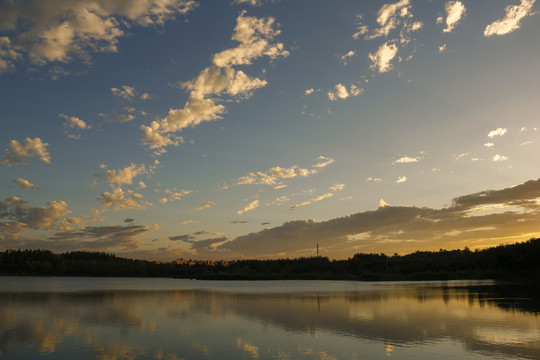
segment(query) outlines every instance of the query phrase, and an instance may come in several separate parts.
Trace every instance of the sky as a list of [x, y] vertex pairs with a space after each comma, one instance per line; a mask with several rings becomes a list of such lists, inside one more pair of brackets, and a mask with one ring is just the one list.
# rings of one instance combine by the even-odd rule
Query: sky
[[540, 67], [540, 6], [533, 0], [447, 1], [425, 0], [375, 1], [329, 0], [126, 0], [114, 2], [103, 0], [2, 0], [0, 10], [0, 249], [48, 249], [55, 252], [98, 251], [147, 260], [275, 258], [315, 256], [318, 243], [321, 255], [338, 260], [358, 253], [407, 254], [418, 250], [475, 249], [524, 241], [540, 235]]

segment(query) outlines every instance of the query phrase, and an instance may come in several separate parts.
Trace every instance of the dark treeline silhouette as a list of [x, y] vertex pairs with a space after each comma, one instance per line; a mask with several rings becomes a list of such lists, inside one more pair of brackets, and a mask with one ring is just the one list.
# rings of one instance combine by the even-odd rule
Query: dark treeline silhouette
[[291, 259], [260, 260], [208, 261], [176, 261], [169, 263], [135, 260], [118, 257], [114, 254], [81, 251], [56, 254], [48, 250], [7, 250], [0, 253], [0, 274], [7, 275], [99, 276], [168, 277], [203, 279], [251, 280], [300, 279], [385, 280], [439, 280], [462, 279], [525, 279], [534, 280], [540, 278], [540, 239], [532, 239], [525, 242], [472, 251], [467, 248], [460, 250], [441, 250], [437, 252], [419, 251], [406, 255], [365, 254], [359, 253], [346, 260], [332, 260], [322, 256]]

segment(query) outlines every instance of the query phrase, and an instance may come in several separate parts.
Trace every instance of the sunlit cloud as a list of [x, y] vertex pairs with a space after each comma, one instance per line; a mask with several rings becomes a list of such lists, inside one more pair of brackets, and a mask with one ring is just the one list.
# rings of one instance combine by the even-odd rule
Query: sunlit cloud
[[414, 163], [418, 162], [423, 158], [419, 157], [414, 157], [404, 156], [406, 157], [402, 157], [394, 161], [392, 164], [397, 164], [410, 163]]
[[329, 91], [328, 93], [328, 97], [331, 101], [335, 101], [339, 99], [344, 99], [360, 95], [363, 91], [363, 89], [358, 87], [357, 85], [353, 84], [350, 85], [349, 89], [346, 88], [343, 84], [339, 83], [334, 86], [334, 90]]
[[366, 178], [366, 181], [373, 182], [382, 182], [382, 179], [381, 178], [377, 178], [370, 177]]
[[53, 62], [68, 63], [77, 58], [89, 62], [92, 53], [107, 52], [117, 52], [120, 38], [127, 35], [124, 25], [152, 26], [161, 25], [180, 14], [186, 14], [197, 6], [196, 1], [174, 0], [129, 0], [118, 3], [99, 1], [89, 2], [82, 0], [69, 1], [59, 0], [46, 1], [30, 0], [22, 2], [6, 2], [0, 5], [0, 12], [3, 16], [0, 21], [0, 29], [9, 31], [8, 37], [0, 37], [0, 70], [11, 68], [16, 60], [29, 60], [32, 64], [40, 66]]
[[101, 203], [104, 208], [112, 208], [115, 210], [141, 210], [145, 209], [152, 204], [143, 200], [143, 195], [134, 192], [129, 190], [125, 192], [119, 187], [112, 189], [112, 192], [105, 192], [96, 198], [101, 202]]
[[243, 207], [242, 209], [237, 211], [238, 214], [240, 215], [248, 211], [250, 211], [256, 209], [259, 205], [259, 200], [256, 200], [252, 202]]
[[135, 116], [130, 114], [129, 115], [112, 113], [113, 114], [98, 114], [98, 115], [103, 117], [105, 121], [110, 122], [114, 122], [123, 123], [131, 121], [135, 119]]
[[391, 62], [397, 54], [398, 48], [396, 44], [390, 44], [387, 42], [380, 46], [378, 50], [374, 53], [369, 53], [369, 58], [372, 62], [371, 69], [376, 70], [380, 73], [388, 72], [394, 68]]
[[44, 143], [40, 138], [26, 138], [24, 145], [16, 140], [11, 140], [9, 143], [9, 148], [4, 151], [4, 155], [0, 163], [10, 166], [13, 165], [24, 165], [28, 164], [27, 158], [35, 156], [39, 158], [43, 162], [47, 164], [51, 164], [51, 157], [47, 149], [48, 143]]
[[199, 207], [194, 210], [197, 211], [198, 211], [215, 206], [216, 204], [210, 201], [207, 202], [203, 204]]
[[507, 133], [507, 129], [505, 128], [497, 128], [497, 129], [490, 131], [487, 136], [491, 138], [493, 138], [497, 136], [502, 136], [506, 134]]
[[397, 183], [403, 183], [407, 181], [408, 180], [407, 176], [401, 176], [394, 182]]
[[484, 31], [484, 36], [489, 37], [495, 35], [505, 35], [514, 31], [520, 28], [521, 24], [521, 20], [527, 16], [533, 15], [532, 9], [535, 2], [535, 0], [521, 0], [521, 3], [518, 5], [508, 5], [505, 9], [505, 14], [504, 18], [495, 21], [487, 26]]
[[357, 54], [355, 51], [351, 50], [350, 51], [340, 56], [339, 57], [340, 62], [344, 65], [346, 66], [351, 58], [355, 56], [357, 56]]
[[493, 156], [492, 159], [493, 162], [499, 162], [508, 160], [509, 158], [503, 155], [501, 155], [497, 154]]
[[484, 147], [486, 147], [490, 148], [494, 146], [494, 143], [488, 142], [489, 143], [484, 143]]
[[225, 106], [218, 102], [225, 100], [221, 96], [228, 95], [242, 99], [249, 98], [253, 90], [266, 86], [266, 81], [258, 78], [250, 77], [240, 70], [235, 70], [233, 66], [251, 64], [253, 60], [265, 56], [271, 59], [288, 56], [288, 51], [284, 49], [283, 43], [273, 43], [274, 37], [280, 34], [280, 30], [277, 29], [278, 25], [273, 17], [261, 18], [246, 16], [244, 10], [237, 19], [237, 24], [231, 39], [239, 43], [238, 47], [227, 49], [214, 55], [212, 59], [213, 66], [207, 67], [195, 79], [180, 83], [181, 87], [191, 91], [187, 102], [182, 109], [170, 109], [167, 116], [148, 125], [140, 126], [144, 133], [140, 139], [151, 149], [161, 149], [154, 152], [155, 155], [160, 155], [164, 152], [163, 147], [170, 146], [177, 146], [184, 140], [174, 134], [188, 127], [194, 127], [204, 122], [214, 121], [223, 117], [227, 110]]
[[440, 54], [446, 51], [447, 50], [447, 46], [448, 45], [444, 44], [438, 47], [438, 53]]
[[445, 5], [446, 16], [446, 20], [442, 17], [437, 18], [437, 23], [441, 23], [446, 22], [446, 27], [442, 32], [451, 32], [455, 28], [465, 15], [466, 11], [465, 7], [461, 1], [448, 1]]
[[19, 178], [14, 180], [13, 181], [13, 182], [22, 188], [27, 189], [33, 188], [34, 189], [38, 189], [39, 187], [39, 186], [34, 184], [27, 180], [25, 179]]
[[310, 199], [310, 200], [300, 203], [293, 205], [289, 207], [289, 210], [293, 210], [299, 207], [300, 207], [312, 204], [312, 203], [320, 201], [328, 198], [334, 196], [334, 193], [326, 193], [324, 194]]

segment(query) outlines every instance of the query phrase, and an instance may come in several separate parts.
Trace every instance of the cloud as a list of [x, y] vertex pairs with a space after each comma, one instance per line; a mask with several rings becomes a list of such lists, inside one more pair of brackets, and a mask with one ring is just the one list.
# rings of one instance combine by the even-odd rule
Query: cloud
[[[51, 247], [56, 243], [64, 249], [69, 248], [76, 250], [82, 250], [86, 249], [93, 250], [97, 249], [102, 250], [120, 248], [125, 250], [130, 249], [135, 249], [142, 245], [142, 242], [137, 240], [136, 237], [146, 234], [151, 228], [146, 225], [129, 225], [125, 226], [117, 225], [112, 225], [108, 226], [94, 226], [74, 231], [65, 231], [57, 232], [48, 239], [54, 241], [48, 246]], [[90, 239], [91, 241], [85, 240]]]
[[337, 184], [333, 186], [328, 189], [334, 192], [341, 191], [345, 188], [345, 184]]
[[494, 143], [488, 142], [489, 143], [484, 143], [484, 147], [486, 147], [490, 148], [494, 146]]
[[404, 156], [406, 157], [402, 157], [394, 161], [392, 164], [409, 163], [414, 163], [419, 161], [423, 158], [419, 157], [414, 157]]
[[310, 89], [305, 90], [304, 95], [307, 96], [312, 94], [316, 91], [315, 90], [314, 88], [310, 88]]
[[237, 211], [238, 214], [240, 215], [248, 211], [250, 211], [256, 209], [259, 205], [259, 200], [256, 200], [248, 204], [242, 209]]
[[262, 0], [234, 0], [234, 4], [248, 4], [254, 6], [262, 6], [263, 4]]
[[346, 99], [346, 98], [360, 95], [363, 91], [363, 89], [353, 84], [350, 86], [349, 91], [343, 84], [339, 83], [335, 85], [334, 90], [328, 92], [328, 97], [331, 101], [335, 101], [339, 99]]
[[447, 46], [448, 45], [444, 44], [438, 47], [438, 49], [439, 54], [440, 54], [446, 51], [447, 50]]
[[397, 183], [403, 183], [407, 181], [409, 179], [405, 176], [401, 176], [394, 182]]
[[79, 0], [30, 0], [26, 1], [7, 1], [0, 4], [0, 29], [6, 32], [9, 37], [0, 37], [0, 69], [10, 69], [15, 61], [27, 59], [31, 63], [39, 66], [51, 63], [67, 63], [79, 58], [89, 62], [92, 53], [107, 52], [116, 52], [119, 39], [126, 35], [126, 29], [134, 25], [143, 26], [163, 25], [167, 21], [174, 18], [179, 14], [186, 14], [197, 6], [196, 1], [178, 0], [127, 0], [119, 2], [113, 2], [102, 0], [91, 1]]
[[37, 185], [33, 184], [29, 181], [25, 179], [20, 178], [18, 179], [13, 180], [14, 183], [18, 185], [22, 188], [32, 188], [37, 189], [40, 187]]
[[315, 197], [307, 201], [297, 204], [293, 205], [289, 207], [289, 210], [293, 210], [297, 208], [298, 207], [309, 205], [315, 202], [317, 202], [333, 196], [335, 195], [332, 193], [325, 193], [325, 194]]
[[23, 231], [32, 230], [51, 229], [58, 220], [68, 215], [70, 212], [67, 205], [64, 201], [48, 201], [46, 206], [30, 207], [27, 202], [17, 197], [10, 197], [4, 201], [0, 201], [0, 235], [2, 235], [4, 240], [13, 239], [18, 239], [25, 238], [18, 233]]
[[82, 120], [76, 117], [70, 116], [64, 114], [60, 114], [58, 115], [66, 120], [64, 124], [64, 126], [69, 128], [81, 130], [86, 129], [90, 129], [91, 127]]
[[489, 37], [495, 35], [504, 35], [512, 32], [520, 28], [521, 24], [521, 21], [524, 17], [533, 15], [532, 10], [535, 0], [521, 0], [521, 3], [518, 5], [508, 5], [505, 9], [505, 14], [504, 18], [495, 21], [487, 26], [484, 31], [484, 36]]
[[216, 204], [210, 201], [207, 202], [203, 204], [199, 207], [194, 210], [197, 211], [198, 211], [215, 206]]
[[320, 156], [316, 159], [320, 161], [319, 162], [313, 165], [312, 166], [312, 167], [317, 168], [323, 168], [335, 162], [335, 160], [331, 158], [323, 156]]
[[509, 160], [507, 159], [509, 158], [503, 155], [502, 155], [497, 154], [493, 156], [492, 159], [493, 162], [497, 162]]
[[382, 182], [382, 179], [381, 178], [377, 178], [370, 177], [366, 178], [366, 181], [373, 182]]
[[497, 128], [497, 129], [490, 131], [487, 136], [491, 138], [493, 138], [496, 136], [502, 136], [506, 134], [507, 133], [507, 129], [505, 128]]
[[[250, 65], [254, 59], [266, 56], [272, 59], [288, 56], [288, 51], [284, 50], [283, 43], [273, 43], [273, 39], [280, 33], [274, 18], [258, 18], [249, 16], [243, 11], [238, 18], [232, 39], [240, 43], [237, 47], [228, 49], [214, 55], [212, 59], [213, 66], [205, 68], [196, 78], [186, 82], [181, 82], [180, 86], [191, 92], [183, 108], [179, 109], [170, 109], [168, 115], [161, 119], [154, 121], [147, 126], [142, 124], [143, 135], [141, 141], [151, 149], [161, 149], [167, 146], [177, 146], [184, 140], [174, 134], [188, 127], [194, 127], [204, 122], [214, 121], [223, 117], [227, 110], [220, 102], [225, 101], [222, 97], [226, 95], [243, 99], [249, 98], [254, 90], [266, 86], [267, 81], [249, 76], [242, 71], [233, 69], [233, 65]], [[153, 153], [159, 156], [164, 150], [157, 150]]]
[[10, 39], [6, 36], [0, 36], [0, 74], [13, 69], [15, 61], [21, 58], [21, 54], [14, 50], [11, 43]]
[[125, 99], [130, 101], [137, 97], [137, 92], [135, 88], [123, 84], [122, 88], [111, 88], [111, 91], [114, 96], [117, 96]]
[[110, 192], [105, 192], [96, 198], [101, 201], [102, 206], [105, 208], [112, 208], [115, 210], [135, 210], [146, 209], [146, 207], [151, 205], [151, 203], [145, 202], [143, 201], [143, 197], [141, 194], [135, 193], [131, 191], [124, 192], [121, 187], [117, 187]]
[[[540, 179], [529, 181], [519, 185], [500, 190], [489, 190], [454, 198], [450, 207], [438, 209], [423, 207], [388, 205], [383, 199], [378, 210], [361, 212], [325, 221], [305, 220], [287, 222], [279, 226], [237, 237], [218, 246], [216, 250], [220, 255], [234, 258], [240, 255], [248, 257], [273, 258], [283, 256], [306, 256], [312, 252], [318, 242], [323, 254], [332, 258], [347, 258], [358, 252], [371, 253], [413, 252], [419, 250], [435, 251], [441, 248], [480, 248], [522, 240], [526, 240], [539, 232], [537, 224], [540, 220], [540, 205], [536, 199], [540, 197]], [[489, 211], [489, 207], [482, 210], [481, 206], [502, 206], [502, 212], [496, 213]], [[470, 215], [474, 209], [474, 216]]]
[[178, 236], [174, 236], [168, 237], [169, 240], [174, 241], [182, 241], [187, 242], [191, 240], [195, 239], [195, 237], [190, 235], [180, 235]]
[[136, 118], [135, 117], [134, 115], [128, 114], [130, 115], [112, 113], [114, 114], [98, 114], [98, 115], [103, 117], [105, 121], [110, 122], [115, 122], [122, 123], [131, 121]]
[[[442, 32], [450, 32], [457, 26], [464, 16], [466, 12], [466, 9], [462, 2], [458, 1], [448, 1], [445, 5], [445, 10], [447, 15], [446, 20], [446, 28]], [[442, 17], [438, 19], [438, 22], [442, 23], [443, 21]]]
[[380, 46], [378, 50], [374, 53], [369, 53], [369, 58], [373, 64], [369, 67], [373, 70], [377, 70], [380, 74], [381, 73], [387, 72], [393, 69], [391, 62], [398, 52], [398, 48], [396, 44], [390, 44], [387, 42]]
[[339, 59], [342, 64], [346, 66], [348, 63], [349, 59], [355, 56], [357, 56], [357, 54], [355, 51], [351, 50], [345, 54], [344, 54], [340, 56], [339, 55]]
[[37, 156], [43, 162], [47, 164], [51, 164], [51, 157], [47, 150], [48, 143], [44, 143], [40, 138], [26, 138], [24, 145], [23, 145], [16, 140], [11, 140], [9, 143], [9, 149], [4, 150], [4, 157], [0, 160], [0, 164], [5, 164], [9, 166], [14, 165], [24, 165], [28, 164], [27, 157]]
[[128, 166], [122, 169], [114, 170], [107, 170], [105, 174], [97, 174], [93, 176], [100, 178], [105, 178], [112, 185], [117, 183], [117, 186], [121, 186], [125, 184], [131, 185], [134, 178], [140, 175], [150, 173], [145, 164], [137, 165], [133, 163]]
[[131, 223], [135, 221], [133, 218], [126, 218], [124, 221], [124, 222], [129, 223]]

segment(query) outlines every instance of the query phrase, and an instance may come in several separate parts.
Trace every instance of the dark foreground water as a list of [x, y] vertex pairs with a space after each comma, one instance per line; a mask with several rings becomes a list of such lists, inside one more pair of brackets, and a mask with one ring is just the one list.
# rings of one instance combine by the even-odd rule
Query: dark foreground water
[[185, 360], [198, 359], [443, 359], [540, 359], [540, 301], [533, 292], [510, 286], [499, 286], [490, 282], [438, 282], [382, 283], [310, 281], [221, 282], [168, 279], [133, 279], [0, 277], [0, 359], [131, 359]]

